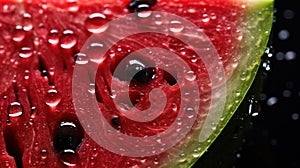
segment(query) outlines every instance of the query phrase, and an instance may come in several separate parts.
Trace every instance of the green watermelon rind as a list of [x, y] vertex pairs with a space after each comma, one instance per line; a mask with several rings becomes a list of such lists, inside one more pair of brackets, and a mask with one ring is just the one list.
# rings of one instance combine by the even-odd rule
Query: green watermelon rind
[[241, 103], [254, 80], [261, 62], [261, 57], [264, 53], [268, 43], [273, 23], [274, 4], [274, 0], [247, 0], [247, 13], [242, 20], [242, 26], [245, 32], [238, 51], [237, 58], [242, 58], [237, 62], [239, 63], [233, 74], [228, 79], [226, 85], [227, 93], [225, 107], [222, 115], [223, 115], [216, 128], [206, 141], [200, 143], [198, 139], [201, 130], [194, 130], [197, 132], [187, 139], [188, 142], [183, 144], [177, 151], [170, 153], [168, 157], [160, 167], [172, 167], [181, 168], [192, 167], [195, 162], [202, 156], [209, 147], [222, 131], [229, 121]]

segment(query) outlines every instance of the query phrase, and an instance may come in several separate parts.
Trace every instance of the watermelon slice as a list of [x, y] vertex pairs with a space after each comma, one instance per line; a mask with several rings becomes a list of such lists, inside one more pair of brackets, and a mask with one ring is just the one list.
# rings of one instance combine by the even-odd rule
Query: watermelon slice
[[202, 156], [226, 125], [240, 104], [251, 85], [256, 74], [268, 41], [273, 21], [273, 0], [124, 0], [120, 1], [106, 0], [99, 1], [75, 0], [60, 1], [56, 0], [33, 0], [13, 1], [9, 0], [0, 2], [0, 129], [0, 167], [182, 167], [190, 167]]

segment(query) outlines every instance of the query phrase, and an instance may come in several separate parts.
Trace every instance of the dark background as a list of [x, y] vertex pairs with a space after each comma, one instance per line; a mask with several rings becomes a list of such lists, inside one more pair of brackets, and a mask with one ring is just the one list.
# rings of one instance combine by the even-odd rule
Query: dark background
[[252, 119], [253, 123], [252, 127], [246, 136], [246, 141], [242, 146], [240, 153], [240, 158], [235, 161], [236, 168], [246, 168], [250, 167], [257, 168], [261, 167], [268, 168], [300, 168], [300, 117], [300, 66], [299, 55], [300, 43], [296, 41], [300, 38], [299, 33], [300, 29], [299, 24], [299, 11], [300, 7], [295, 0], [275, 0], [275, 19], [272, 39], [271, 44], [273, 47], [273, 55], [270, 59], [270, 70], [267, 75], [261, 95], [261, 109], [260, 114]]
[[[299, 58], [300, 42], [295, 41], [299, 38], [300, 29], [299, 24], [299, 14], [300, 6], [296, 4], [297, 0], [275, 0], [275, 7], [274, 24], [270, 45], [272, 56], [270, 57], [264, 56], [264, 67], [261, 68], [258, 76], [250, 92], [245, 99], [238, 111], [233, 117], [222, 133], [203, 156], [199, 160], [193, 167], [194, 168], [255, 168], [300, 168], [300, 97], [300, 62]], [[258, 115], [254, 116], [248, 114], [249, 104], [252, 104], [253, 111], [258, 112]], [[253, 92], [259, 94], [254, 96], [253, 100]], [[258, 92], [257, 88], [262, 88]], [[265, 68], [270, 66], [269, 70]], [[253, 102], [249, 103], [250, 99]]]

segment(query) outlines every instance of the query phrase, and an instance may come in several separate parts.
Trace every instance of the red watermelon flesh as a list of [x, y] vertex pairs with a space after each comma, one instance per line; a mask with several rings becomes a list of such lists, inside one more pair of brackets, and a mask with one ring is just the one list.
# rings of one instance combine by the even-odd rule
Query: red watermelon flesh
[[[183, 35], [181, 24], [176, 26], [172, 36], [153, 32], [134, 34], [116, 42], [111, 48], [103, 49], [111, 43], [108, 39], [118, 39], [115, 34], [116, 28], [108, 23], [115, 19], [132, 13], [136, 15], [144, 13], [127, 9], [130, 1], [126, 0], [115, 2], [111, 0], [97, 1], [39, 1], [0, 1], [0, 8], [0, 119], [0, 167], [148, 167], [160, 167], [181, 164], [185, 166], [190, 165], [198, 158], [216, 136], [201, 144], [195, 136], [202, 127], [212, 104], [212, 90], [224, 85], [224, 80], [233, 87], [241, 85], [242, 89], [238, 87], [236, 92], [242, 94], [236, 104], [226, 107], [233, 113], [251, 83], [263, 48], [266, 43], [271, 17], [261, 19], [259, 23], [267, 23], [260, 32], [266, 31], [264, 36], [251, 51], [246, 41], [254, 28], [244, 23], [253, 7], [260, 7], [258, 2], [252, 1], [216, 0], [200, 0], [159, 1], [148, 6], [145, 15], [150, 11], [171, 13], [183, 18], [200, 28], [210, 41], [218, 55], [224, 69], [225, 78], [212, 87], [207, 65], [197, 56], [197, 52], [180, 40]], [[101, 134], [95, 136], [110, 137], [110, 132], [104, 124], [93, 115], [94, 106], [90, 104], [92, 99], [96, 101], [97, 105], [112, 130], [131, 137], [150, 137], [164, 132], [176, 122], [178, 129], [189, 126], [190, 120], [195, 121], [183, 139], [170, 148], [160, 152], [155, 149], [152, 155], [146, 154], [140, 157], [122, 154], [122, 149], [117, 153], [99, 145], [93, 137], [98, 128]], [[185, 76], [175, 70], [182, 68], [180, 62], [169, 56], [161, 56], [162, 60], [158, 61], [153, 57], [146, 56], [150, 53], [137, 51], [149, 47], [156, 47], [171, 51], [178, 56], [190, 67]], [[140, 113], [152, 107], [156, 109], [163, 108], [159, 116], [145, 122], [142, 120], [146, 113]], [[182, 95], [182, 91], [195, 87], [201, 94]], [[237, 75], [249, 78], [236, 85], [235, 79]], [[131, 80], [127, 74], [137, 70], [141, 70]], [[178, 121], [179, 109], [183, 109], [187, 112]], [[77, 114], [89, 116], [87, 122], [79, 119]], [[164, 94], [151, 94], [153, 89], [161, 89]], [[104, 143], [113, 146], [116, 139], [110, 139]], [[231, 89], [225, 95], [229, 101], [235, 100], [230, 95]], [[244, 74], [243, 68], [252, 65], [248, 74]], [[189, 108], [196, 101], [200, 103], [199, 108]], [[181, 136], [179, 131], [170, 135], [169, 140], [176, 136]], [[257, 54], [251, 59], [244, 51]], [[171, 72], [157, 67], [168, 65]], [[270, 8], [260, 8], [270, 16]], [[88, 86], [72, 80], [88, 81]], [[156, 18], [156, 23], [169, 19], [163, 18]], [[189, 160], [188, 152], [193, 152], [194, 156]], [[224, 113], [225, 122], [231, 116]], [[177, 80], [188, 79], [181, 85]], [[121, 25], [120, 31], [130, 29]], [[195, 141], [198, 142], [199, 148], [194, 148]], [[257, 11], [255, 15], [251, 16], [249, 20], [258, 16]], [[256, 53], [255, 49], [259, 47], [260, 51]], [[81, 110], [78, 106], [87, 107]], [[147, 18], [143, 21], [148, 25]], [[249, 64], [243, 62], [251, 60]], [[129, 91], [125, 89], [129, 84]], [[125, 98], [129, 94], [130, 100]], [[89, 130], [89, 123], [93, 128]], [[115, 83], [114, 88], [110, 83]], [[160, 108], [160, 103], [165, 105]], [[244, 67], [239, 65], [245, 63]]]

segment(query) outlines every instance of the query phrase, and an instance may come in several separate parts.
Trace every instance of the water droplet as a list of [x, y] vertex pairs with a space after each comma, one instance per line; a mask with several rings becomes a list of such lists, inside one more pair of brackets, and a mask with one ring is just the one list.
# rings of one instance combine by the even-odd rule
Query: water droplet
[[188, 107], [186, 110], [187, 117], [189, 118], [193, 118], [195, 115], [195, 111], [192, 107]]
[[185, 75], [185, 79], [189, 81], [194, 81], [196, 79], [196, 75], [195, 75], [194, 71], [188, 71]]
[[77, 53], [75, 56], [76, 62], [75, 60], [76, 64], [83, 65], [88, 63], [89, 61], [89, 60], [86, 54], [82, 53]]
[[80, 160], [78, 155], [75, 151], [70, 149], [65, 149], [67, 150], [62, 150], [64, 151], [60, 154], [60, 158], [59, 156], [61, 162], [67, 166], [72, 167], [78, 166], [77, 165], [79, 161]]
[[53, 107], [57, 106], [61, 99], [61, 96], [56, 89], [52, 89], [48, 90], [48, 91], [45, 97], [45, 102], [48, 106]]
[[111, 90], [110, 98], [111, 97], [113, 99], [115, 99], [117, 95], [116, 92], [116, 90]]
[[121, 76], [117, 74], [118, 78], [125, 81], [129, 81], [131, 80], [137, 82], [145, 83], [149, 82], [155, 78], [155, 75], [156, 73], [154, 68], [146, 68], [146, 65], [140, 61], [135, 59], [131, 60], [130, 60], [126, 66], [126, 75], [128, 76]]
[[203, 15], [202, 22], [204, 23], [208, 23], [210, 20], [210, 18], [208, 14], [203, 14], [202, 17]]
[[47, 157], [47, 153], [48, 154], [47, 150], [43, 149], [42, 151], [41, 149], [40, 155], [41, 153], [41, 158], [44, 159], [48, 158]]
[[143, 18], [145, 18], [151, 16], [152, 12], [148, 9], [150, 9], [150, 5], [146, 4], [141, 4], [137, 6], [136, 10], [138, 17]]
[[4, 54], [5, 52], [5, 46], [4, 45], [0, 45], [0, 54]]
[[31, 48], [27, 47], [22, 47], [19, 53], [19, 56], [22, 58], [28, 58], [32, 56], [33, 52]]
[[72, 30], [65, 30], [63, 33], [63, 34], [60, 40], [60, 46], [65, 49], [69, 49], [73, 47], [74, 47], [77, 42], [77, 38], [74, 34]]
[[9, 117], [18, 117], [22, 115], [23, 113], [23, 109], [22, 105], [18, 102], [13, 102], [9, 105], [8, 109], [8, 113]]
[[172, 110], [176, 112], [178, 109], [177, 105], [175, 104], [177, 103], [172, 103], [171, 106]]
[[182, 121], [181, 118], [178, 118], [177, 121], [177, 125], [180, 126], [182, 125]]
[[240, 76], [240, 80], [244, 81], [248, 79], [249, 78], [249, 74], [248, 73], [250, 72], [246, 71], [243, 71]]
[[67, 3], [68, 11], [72, 12], [76, 12], [80, 9], [79, 8], [78, 0], [67, 0]]
[[16, 42], [20, 42], [24, 40], [23, 39], [25, 38], [25, 33], [22, 26], [16, 26], [16, 28], [12, 39]]
[[200, 157], [200, 153], [194, 153], [191, 155], [195, 158], [199, 158]]
[[104, 24], [106, 23], [106, 16], [104, 14], [98, 13], [94, 13], [92, 14], [87, 18], [85, 22], [85, 26], [88, 31], [92, 33], [100, 33], [105, 31], [109, 27], [108, 24]]
[[70, 121], [64, 121], [60, 122], [58, 127], [56, 130], [53, 141], [54, 145], [54, 148], [59, 151], [63, 151], [64, 150], [69, 149], [75, 152], [77, 150], [78, 150], [82, 142], [83, 138], [83, 134], [82, 129], [76, 122]]
[[33, 27], [31, 15], [29, 13], [25, 13], [23, 16], [23, 20], [21, 21], [23, 21], [22, 26], [23, 24], [23, 30], [28, 31], [32, 30]]
[[29, 79], [29, 70], [25, 70], [25, 72], [24, 79], [27, 80]]
[[196, 13], [197, 10], [193, 8], [189, 8], [187, 12], [189, 13], [193, 13], [191, 14]]
[[162, 19], [161, 15], [157, 14], [156, 16], [155, 14], [155, 24], [158, 25], [162, 25], [163, 22]]
[[100, 64], [105, 58], [105, 53], [106, 51], [103, 43], [98, 42], [94, 42], [90, 44], [88, 48], [89, 48], [87, 52], [87, 54], [89, 58], [90, 61], [95, 63]]
[[88, 92], [92, 94], [95, 94], [95, 86], [96, 88], [95, 83], [90, 83], [89, 85]]
[[113, 115], [111, 119], [112, 126], [119, 129], [120, 128], [121, 128], [120, 124], [120, 120], [119, 116], [115, 115]]
[[170, 31], [174, 32], [175, 33], [181, 32], [184, 28], [184, 25], [179, 21], [174, 20], [176, 21], [171, 21], [170, 24]]
[[48, 39], [47, 37], [49, 43], [54, 45], [58, 44], [59, 40], [59, 36], [58, 31], [59, 30], [54, 29], [50, 30], [50, 31], [48, 35]]

